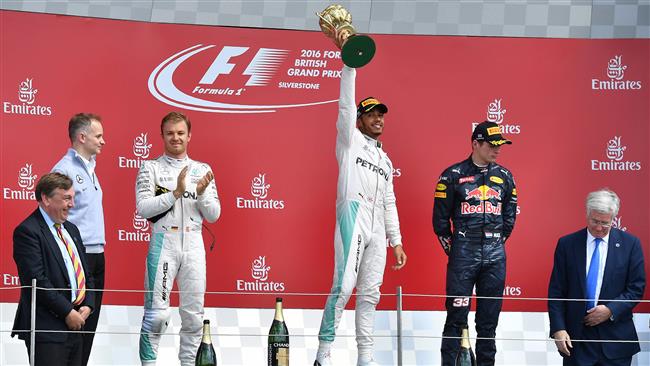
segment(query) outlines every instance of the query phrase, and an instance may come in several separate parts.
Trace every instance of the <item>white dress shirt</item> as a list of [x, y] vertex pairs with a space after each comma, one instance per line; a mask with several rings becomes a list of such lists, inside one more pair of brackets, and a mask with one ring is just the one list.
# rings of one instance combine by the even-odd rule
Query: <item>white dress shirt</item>
[[[66, 246], [58, 236], [56, 228], [54, 226], [54, 222], [44, 210], [39, 206], [40, 211], [50, 230], [58, 246], [65, 264], [69, 278], [71, 290], [71, 302], [75, 302], [77, 291], [77, 283], [76, 272], [69, 253], [68, 252]], [[76, 246], [72, 238], [63, 225], [61, 225], [62, 233], [65, 238], [71, 246], [75, 255], [79, 260], [81, 265], [81, 261]]]

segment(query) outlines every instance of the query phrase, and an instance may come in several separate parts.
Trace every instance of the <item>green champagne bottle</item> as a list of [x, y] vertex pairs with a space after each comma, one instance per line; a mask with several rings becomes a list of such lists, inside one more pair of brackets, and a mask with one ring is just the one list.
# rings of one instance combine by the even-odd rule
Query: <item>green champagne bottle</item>
[[217, 366], [216, 354], [212, 344], [210, 333], [210, 321], [206, 319], [203, 322], [203, 335], [201, 343], [198, 349], [197, 354], [195, 360], [195, 366]]
[[462, 329], [462, 335], [460, 349], [456, 357], [455, 366], [476, 366], [476, 361], [475, 356], [471, 348], [471, 343], [470, 343], [468, 326], [464, 325]]
[[289, 366], [289, 335], [287, 327], [283, 317], [282, 306], [282, 298], [277, 297], [276, 300], [276, 306], [274, 319], [269, 332], [268, 341], [268, 366]]

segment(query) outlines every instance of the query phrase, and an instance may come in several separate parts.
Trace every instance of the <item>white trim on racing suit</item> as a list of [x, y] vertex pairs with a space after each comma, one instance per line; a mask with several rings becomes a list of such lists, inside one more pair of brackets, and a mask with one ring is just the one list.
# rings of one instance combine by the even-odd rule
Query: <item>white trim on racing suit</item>
[[356, 331], [359, 354], [371, 355], [373, 346], [374, 312], [380, 296], [379, 288], [382, 283], [386, 259], [386, 247], [389, 242], [391, 246], [402, 245], [393, 186], [393, 165], [378, 141], [362, 134], [356, 127], [355, 84], [356, 71], [344, 65], [342, 72], [337, 127], [336, 155], [339, 167], [336, 210], [337, 214], [335, 237], [335, 267], [332, 288], [325, 307], [319, 334], [320, 343], [332, 343], [343, 310], [354, 288], [357, 287], [356, 314]]
[[[148, 219], [167, 212], [152, 225], [152, 233], [146, 261], [145, 282], [145, 301], [139, 351], [142, 365], [155, 364], [160, 335], [151, 333], [164, 333], [170, 316], [169, 305], [169, 295], [176, 278], [180, 292], [180, 302], [179, 311], [182, 323], [181, 328], [179, 358], [183, 366], [194, 365], [196, 352], [200, 342], [204, 308], [204, 295], [206, 284], [205, 250], [202, 237], [202, 221], [215, 222], [220, 216], [221, 208], [215, 183], [212, 181], [201, 196], [196, 193], [196, 184], [208, 171], [212, 171], [209, 165], [188, 158], [176, 159], [163, 155], [156, 159], [143, 162], [136, 179], [136, 201], [137, 213]], [[185, 166], [189, 166], [185, 180], [186, 190], [179, 199], [174, 198], [173, 191], [176, 187], [178, 175]]]

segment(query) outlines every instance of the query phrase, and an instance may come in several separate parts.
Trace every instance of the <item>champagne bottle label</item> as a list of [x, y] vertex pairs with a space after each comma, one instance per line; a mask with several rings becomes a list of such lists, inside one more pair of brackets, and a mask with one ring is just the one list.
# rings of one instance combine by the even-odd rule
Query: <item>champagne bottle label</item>
[[289, 366], [289, 343], [273, 343], [269, 345], [269, 356], [268, 365], [275, 366]]
[[278, 366], [288, 366], [289, 364], [289, 349], [287, 348], [279, 348], [276, 354], [276, 358]]
[[268, 366], [289, 366], [289, 334], [282, 312], [282, 299], [277, 297], [276, 302], [275, 316], [269, 332], [268, 343]]

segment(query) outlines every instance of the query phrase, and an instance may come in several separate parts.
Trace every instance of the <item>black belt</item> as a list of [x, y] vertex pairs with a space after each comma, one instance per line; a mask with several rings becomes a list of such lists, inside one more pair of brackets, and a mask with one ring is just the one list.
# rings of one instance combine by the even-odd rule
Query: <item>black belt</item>
[[460, 230], [456, 230], [456, 235], [466, 238], [501, 238], [502, 234], [500, 231], [472, 231], [468, 230], [466, 231]]

